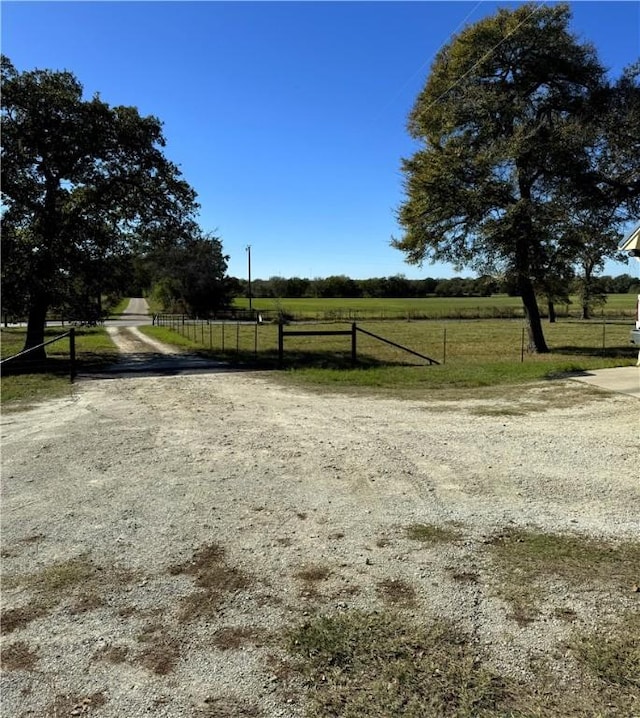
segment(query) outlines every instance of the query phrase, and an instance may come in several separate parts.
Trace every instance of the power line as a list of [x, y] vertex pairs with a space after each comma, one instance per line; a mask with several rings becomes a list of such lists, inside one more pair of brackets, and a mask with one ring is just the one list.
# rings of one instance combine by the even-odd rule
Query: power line
[[[407, 86], [411, 84], [414, 79], [427, 67], [432, 60], [432, 56], [431, 56], [421, 64], [402, 85], [399, 89], [380, 111], [380, 114], [385, 111], [388, 107], [394, 103], [397, 98], [401, 95]], [[479, 0], [476, 4], [458, 24], [454, 30], [450, 33], [449, 37], [455, 35], [459, 28], [464, 25], [471, 15], [476, 11], [479, 6], [483, 4], [484, 0]]]
[[442, 93], [422, 111], [426, 112], [436, 104], [447, 94], [489, 57], [493, 54], [498, 47], [502, 44], [538, 11], [543, 5], [537, 5], [530, 13], [511, 30], [494, 46], [487, 51], [475, 64], [464, 73], [448, 88]]

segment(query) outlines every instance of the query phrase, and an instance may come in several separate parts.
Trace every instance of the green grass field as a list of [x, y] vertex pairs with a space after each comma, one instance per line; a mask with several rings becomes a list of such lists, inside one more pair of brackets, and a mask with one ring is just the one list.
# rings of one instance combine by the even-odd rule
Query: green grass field
[[[488, 297], [464, 297], [456, 298], [434, 297], [410, 299], [376, 299], [368, 298], [346, 299], [342, 298], [328, 299], [311, 298], [293, 299], [280, 299], [258, 298], [252, 300], [252, 307], [257, 310], [272, 313], [284, 312], [296, 319], [334, 320], [395, 319], [432, 319], [519, 318], [523, 316], [522, 303], [519, 297], [511, 297], [504, 294]], [[635, 317], [636, 295], [630, 294], [608, 295], [606, 304], [593, 312], [597, 318], [631, 318]], [[573, 296], [571, 305], [556, 305], [557, 316], [565, 318], [580, 318], [580, 306], [577, 298]], [[247, 298], [237, 298], [234, 305], [241, 309], [248, 309], [249, 303]], [[540, 308], [543, 313], [546, 309], [541, 302]]]

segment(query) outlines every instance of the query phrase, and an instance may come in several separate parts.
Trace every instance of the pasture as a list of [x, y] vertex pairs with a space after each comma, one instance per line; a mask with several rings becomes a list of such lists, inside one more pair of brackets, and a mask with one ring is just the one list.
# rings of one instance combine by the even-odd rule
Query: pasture
[[[505, 295], [496, 295], [488, 297], [439, 297], [378, 299], [372, 298], [253, 298], [252, 309], [270, 314], [285, 314], [296, 320], [344, 320], [351, 321], [397, 319], [482, 319], [500, 318], [509, 319], [524, 317], [521, 298]], [[636, 294], [611, 294], [604, 305], [594, 310], [595, 318], [631, 318], [635, 316]], [[569, 304], [556, 304], [556, 311], [559, 318], [580, 318], [580, 305], [578, 297], [572, 297]], [[234, 305], [240, 309], [249, 309], [248, 298], [236, 298]], [[544, 316], [546, 310], [544, 303], [540, 301], [540, 309]]]
[[[427, 390], [455, 390], [534, 381], [576, 371], [633, 364], [637, 355], [629, 343], [630, 324], [624, 321], [590, 322], [567, 320], [545, 325], [545, 333], [551, 350], [549, 354], [530, 354], [526, 348], [526, 333], [523, 320], [465, 320], [427, 321], [386, 320], [359, 322], [358, 326], [434, 359], [439, 365], [428, 366], [427, 362], [363, 334], [359, 334], [357, 340], [358, 363], [354, 369], [351, 364], [351, 344], [349, 336], [286, 336], [284, 343], [284, 367], [288, 379], [307, 384], [349, 389], [362, 388], [384, 392], [418, 395]], [[212, 323], [175, 321], [172, 327], [144, 327], [144, 331], [165, 342], [179, 345], [188, 350], [264, 368], [277, 368], [278, 326], [273, 324]], [[297, 324], [289, 327], [324, 330], [349, 329], [351, 324], [344, 322]]]

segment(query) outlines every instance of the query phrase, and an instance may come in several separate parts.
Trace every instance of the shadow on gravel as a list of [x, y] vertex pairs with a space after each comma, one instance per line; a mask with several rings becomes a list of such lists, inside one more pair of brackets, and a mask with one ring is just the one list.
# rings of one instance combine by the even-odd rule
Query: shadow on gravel
[[178, 375], [256, 371], [259, 367], [244, 365], [237, 365], [205, 358], [195, 355], [169, 355], [145, 352], [128, 354], [112, 364], [98, 368], [87, 368], [79, 367], [77, 379], [108, 379], [128, 377], [154, 377]]

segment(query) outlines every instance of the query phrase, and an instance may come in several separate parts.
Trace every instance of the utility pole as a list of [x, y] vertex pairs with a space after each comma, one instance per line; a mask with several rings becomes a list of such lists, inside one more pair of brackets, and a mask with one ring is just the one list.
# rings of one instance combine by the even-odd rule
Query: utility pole
[[247, 245], [246, 249], [248, 256], [248, 289], [249, 307], [249, 311], [252, 312], [252, 299], [251, 276], [251, 246]]

